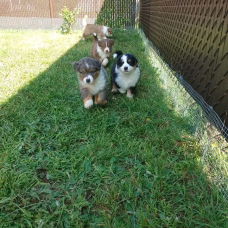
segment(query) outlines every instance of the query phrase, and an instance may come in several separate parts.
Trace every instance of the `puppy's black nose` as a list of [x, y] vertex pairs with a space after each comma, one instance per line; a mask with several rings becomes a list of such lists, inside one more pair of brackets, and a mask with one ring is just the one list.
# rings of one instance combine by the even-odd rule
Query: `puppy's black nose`
[[90, 81], [89, 77], [88, 79], [87, 77], [86, 82], [89, 83]]
[[128, 67], [126, 66], [125, 65], [124, 70], [128, 70]]

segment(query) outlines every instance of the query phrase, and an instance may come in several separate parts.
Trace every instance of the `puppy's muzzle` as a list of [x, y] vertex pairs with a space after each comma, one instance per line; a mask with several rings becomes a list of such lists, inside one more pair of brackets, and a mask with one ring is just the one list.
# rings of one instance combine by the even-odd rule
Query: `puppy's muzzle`
[[93, 83], [93, 81], [94, 81], [92, 76], [90, 75], [89, 75], [83, 79], [84, 83], [91, 84], [89, 83]]
[[104, 50], [104, 51], [107, 55], [110, 51], [110, 50], [107, 46]]

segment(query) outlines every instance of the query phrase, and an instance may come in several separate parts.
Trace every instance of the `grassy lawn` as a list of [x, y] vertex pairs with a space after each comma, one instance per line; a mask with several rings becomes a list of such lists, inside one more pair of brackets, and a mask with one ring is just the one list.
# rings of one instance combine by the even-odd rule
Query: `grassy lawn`
[[[228, 203], [224, 202], [215, 187], [209, 181], [203, 172], [200, 160], [200, 148], [191, 133], [188, 121], [174, 112], [167, 96], [160, 85], [157, 74], [144, 53], [144, 47], [137, 31], [114, 31], [114, 50], [119, 49], [133, 54], [138, 57], [142, 77], [134, 100], [130, 100], [124, 95], [119, 94], [114, 96], [109, 92], [107, 105], [103, 108], [95, 106], [89, 110], [84, 109], [80, 96], [76, 75], [70, 63], [89, 55], [92, 37], [85, 41], [80, 40], [81, 32], [75, 32], [70, 35], [62, 35], [54, 31], [38, 31], [0, 31], [0, 171], [0, 227], [37, 227], [41, 228], [62, 227], [113, 227], [117, 228], [176, 227], [204, 227], [219, 228], [228, 227]], [[112, 60], [107, 69], [109, 76]]]

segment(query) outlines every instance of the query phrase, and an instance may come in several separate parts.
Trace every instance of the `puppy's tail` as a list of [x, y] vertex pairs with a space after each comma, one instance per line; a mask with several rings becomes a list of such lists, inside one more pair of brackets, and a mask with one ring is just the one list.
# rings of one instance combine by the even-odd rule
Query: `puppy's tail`
[[123, 54], [122, 51], [117, 51], [113, 54], [113, 58], [116, 58], [122, 55]]
[[83, 19], [83, 26], [85, 27], [87, 24], [87, 20], [88, 16], [86, 14]]
[[98, 40], [97, 35], [96, 33], [93, 33], [94, 40], [97, 41]]

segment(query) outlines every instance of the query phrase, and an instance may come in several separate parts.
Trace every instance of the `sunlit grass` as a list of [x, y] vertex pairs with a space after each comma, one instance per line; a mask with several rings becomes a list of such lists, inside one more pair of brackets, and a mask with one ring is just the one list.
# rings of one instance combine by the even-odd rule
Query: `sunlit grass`
[[16, 94], [18, 90], [35, 78], [41, 73], [49, 68], [50, 64], [54, 62], [62, 56], [69, 49], [79, 41], [81, 32], [76, 32], [70, 35], [63, 35], [56, 31], [46, 31], [36, 30], [32, 31], [30, 30], [21, 32], [12, 30], [8, 32], [4, 31], [0, 31], [0, 47], [0, 69], [1, 73], [0, 82], [0, 90], [1, 94], [0, 101], [2, 102], [7, 100], [11, 96]]

